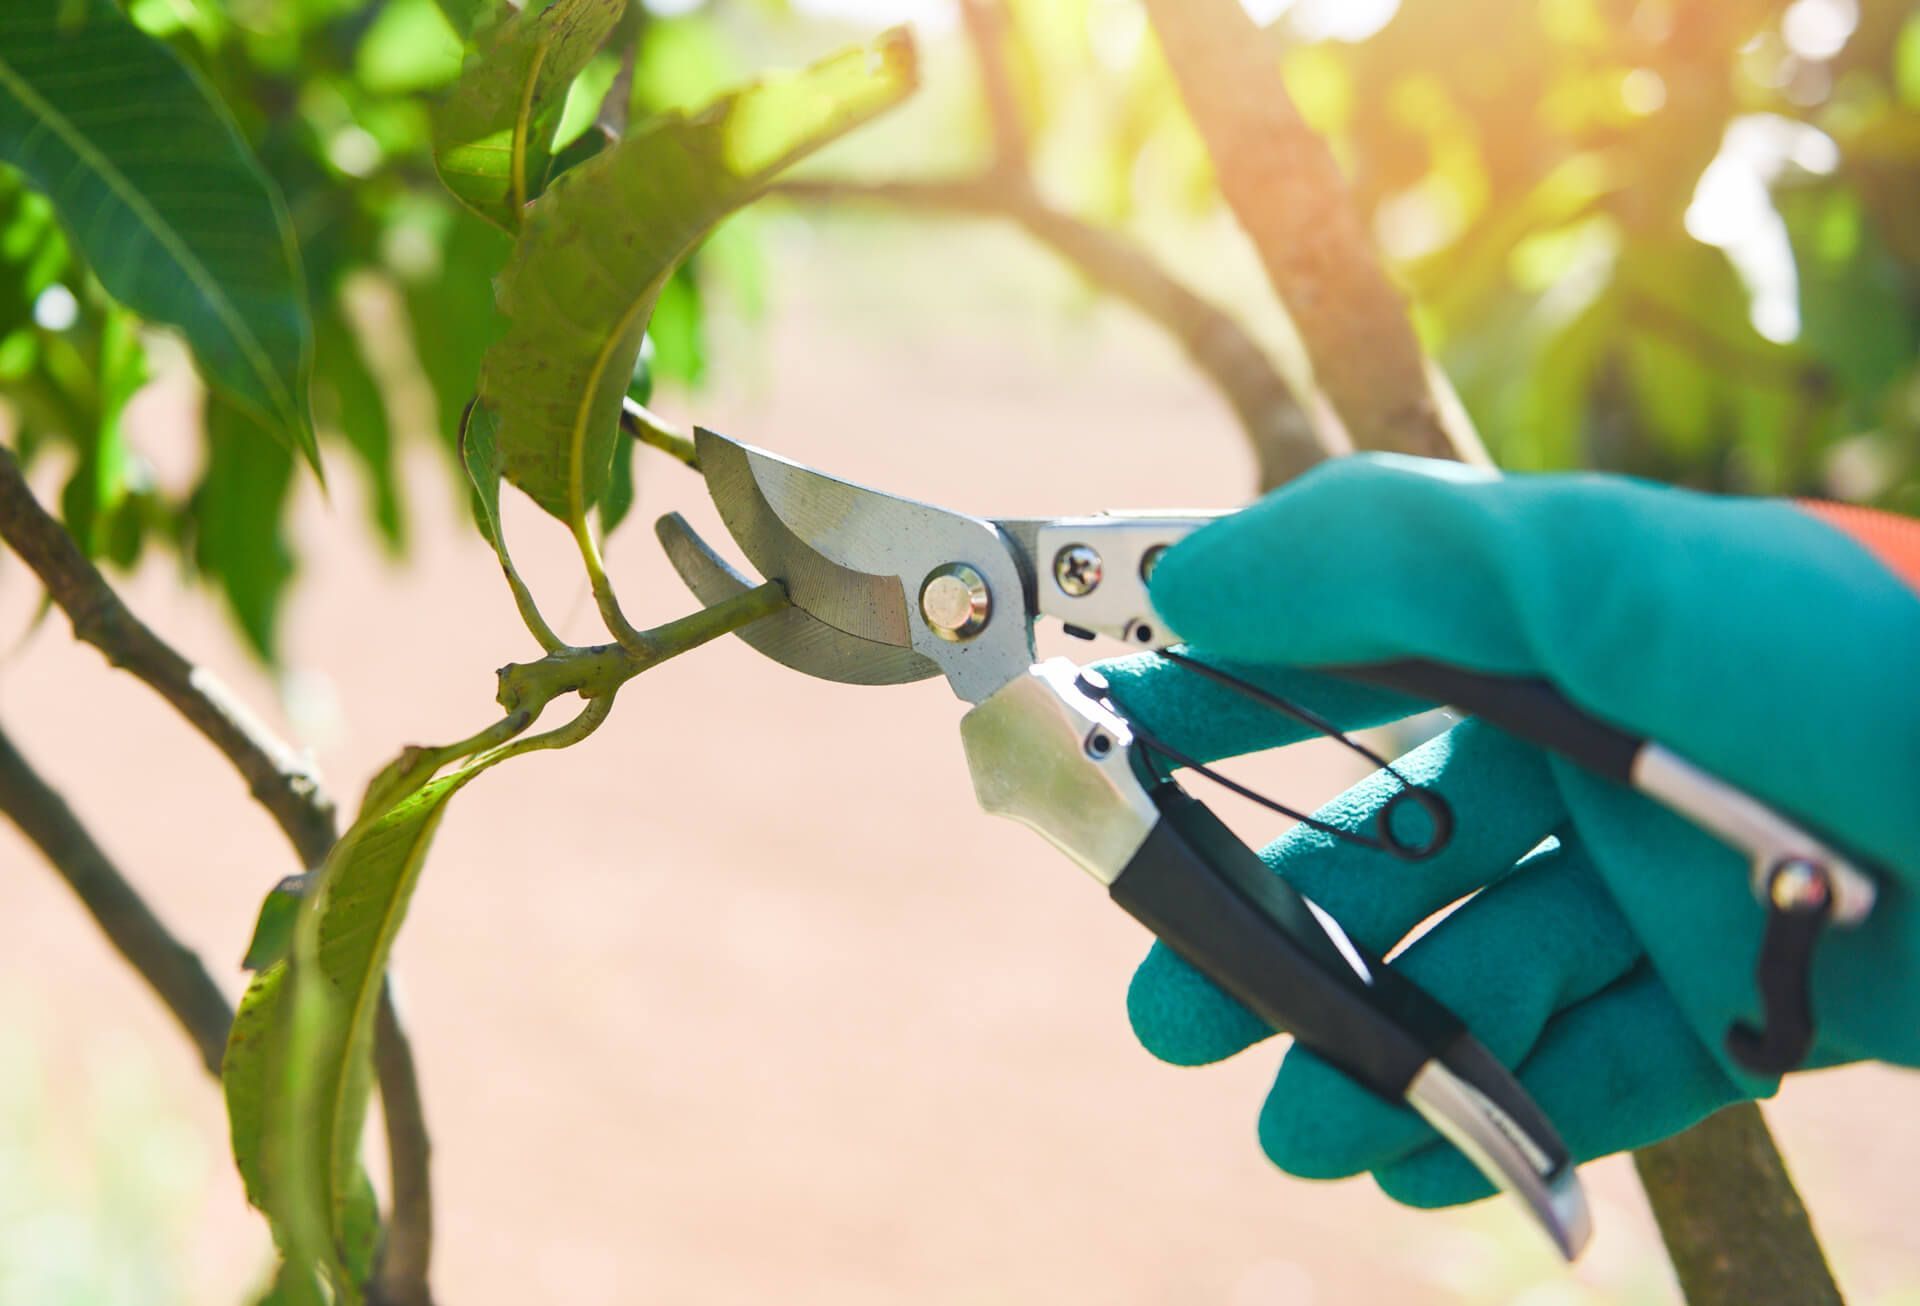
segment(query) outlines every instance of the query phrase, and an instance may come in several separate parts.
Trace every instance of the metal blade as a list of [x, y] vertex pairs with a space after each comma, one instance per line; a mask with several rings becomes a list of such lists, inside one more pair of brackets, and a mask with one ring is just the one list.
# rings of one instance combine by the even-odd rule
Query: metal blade
[[[858, 638], [817, 620], [798, 607], [790, 607], [733, 632], [757, 651], [784, 665], [817, 678], [849, 684], [872, 685], [908, 683], [940, 674], [940, 666], [910, 649]], [[656, 521], [655, 533], [677, 573], [701, 602], [709, 607], [753, 587], [753, 582], [733, 569], [675, 512]]]
[[[720, 514], [751, 562], [766, 576], [786, 582], [795, 606], [845, 633], [884, 643], [907, 644], [940, 667], [958, 696], [977, 703], [1026, 670], [1033, 663], [1031, 587], [1014, 543], [992, 523], [846, 483], [702, 428], [695, 429], [700, 465]], [[934, 628], [920, 608], [931, 581], [940, 580], [935, 602], [951, 603], [956, 576], [973, 589], [971, 625]]]
[[701, 428], [695, 432], [701, 470], [725, 524], [753, 565], [765, 576], [783, 581], [794, 605], [829, 625], [864, 640], [898, 646], [911, 645], [905, 594], [896, 576], [867, 574], [834, 562], [794, 533], [762, 496], [745, 447]]

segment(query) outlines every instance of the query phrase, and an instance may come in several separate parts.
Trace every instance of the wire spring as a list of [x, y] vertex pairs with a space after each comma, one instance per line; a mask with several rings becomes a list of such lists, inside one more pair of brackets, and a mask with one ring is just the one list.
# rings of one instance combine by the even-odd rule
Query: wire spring
[[[1392, 762], [1346, 733], [1320, 714], [1184, 653], [1163, 649], [1157, 655], [1249, 699], [1306, 725], [1317, 734], [1334, 740], [1394, 778], [1400, 787], [1376, 812], [1377, 836], [1338, 826], [1274, 800], [1236, 781], [1169, 744], [1128, 717], [1134, 740], [1143, 750], [1196, 773], [1260, 806], [1337, 839], [1412, 861], [1423, 860], [1443, 850], [1454, 832], [1454, 814], [1448, 801], [1435, 790], [1411, 783]], [[1426, 812], [1433, 829], [1423, 842], [1410, 841], [1393, 829], [1394, 810], [1403, 802], [1412, 802]], [[1118, 712], [1118, 707], [1107, 697], [1107, 705]]]

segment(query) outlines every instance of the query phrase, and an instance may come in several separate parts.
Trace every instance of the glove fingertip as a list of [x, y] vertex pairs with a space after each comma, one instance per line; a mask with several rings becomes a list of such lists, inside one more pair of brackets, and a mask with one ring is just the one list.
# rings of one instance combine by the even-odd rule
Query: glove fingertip
[[1376, 1183], [1385, 1194], [1400, 1204], [1419, 1209], [1436, 1209], [1461, 1205], [1493, 1196], [1496, 1188], [1460, 1152], [1443, 1143], [1436, 1143], [1374, 1172]]
[[1387, 1164], [1435, 1138], [1429, 1127], [1411, 1112], [1381, 1099], [1311, 1052], [1297, 1046], [1289, 1050], [1259, 1116], [1259, 1138], [1264, 1153], [1282, 1170], [1302, 1179], [1341, 1179]]
[[1127, 992], [1127, 1011], [1136, 1038], [1154, 1056], [1173, 1065], [1198, 1066], [1220, 1061], [1273, 1034], [1271, 1029], [1162, 944], [1156, 943], [1136, 970]]

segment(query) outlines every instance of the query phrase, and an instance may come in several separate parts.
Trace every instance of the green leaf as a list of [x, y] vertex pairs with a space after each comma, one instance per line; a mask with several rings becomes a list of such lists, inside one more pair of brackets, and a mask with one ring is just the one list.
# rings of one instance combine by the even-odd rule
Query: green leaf
[[476, 399], [468, 405], [459, 440], [459, 453], [473, 489], [476, 524], [495, 551], [523, 619], [542, 646], [552, 652], [566, 646], [541, 615], [532, 596], [513, 563], [505, 539], [500, 510], [500, 486], [504, 463], [498, 436], [498, 417], [488, 404]]
[[481, 362], [487, 348], [503, 333], [505, 324], [494, 302], [492, 282], [512, 249], [503, 233], [463, 209], [449, 209], [451, 220], [438, 239], [439, 267], [429, 276], [406, 282], [404, 293], [415, 351], [438, 403], [442, 435], [451, 450], [457, 443], [464, 410], [475, 392]]
[[599, 515], [602, 534], [609, 538], [629, 514], [635, 502], [636, 490], [633, 469], [636, 440], [629, 438], [616, 441], [607, 488], [599, 503]]
[[109, 292], [141, 316], [182, 329], [209, 383], [254, 415], [261, 428], [319, 465], [306, 399], [312, 339], [291, 228], [282, 204], [226, 112], [197, 74], [161, 44], [135, 28], [109, 0], [0, 5], [0, 153], [49, 196], [75, 242]]
[[702, 289], [705, 249], [686, 260], [662, 286], [647, 331], [655, 350], [653, 369], [655, 376], [669, 378], [691, 389], [703, 381], [706, 371], [705, 332], [705, 298]]
[[208, 395], [204, 421], [208, 458], [202, 477], [189, 502], [193, 558], [200, 572], [216, 581], [250, 645], [263, 660], [276, 662], [278, 619], [284, 594], [295, 568], [282, 527], [283, 508], [292, 486], [293, 464], [287, 449], [263, 437], [255, 421], [217, 395]]
[[117, 520], [117, 511], [126, 497], [132, 461], [125, 444], [121, 421], [127, 403], [147, 379], [145, 358], [133, 319], [125, 311], [109, 306], [99, 325], [89, 385], [83, 386], [91, 411], [91, 427], [70, 432], [80, 448], [80, 458], [62, 493], [62, 521], [90, 558], [109, 552], [110, 534]]
[[462, 67], [463, 42], [433, 0], [392, 0], [381, 7], [355, 52], [355, 73], [364, 88], [379, 95], [398, 95], [440, 88], [454, 81]]
[[311, 878], [305, 873], [282, 878], [263, 900], [242, 964], [244, 969], [257, 972], [276, 965], [290, 954], [297, 913]]
[[398, 553], [405, 545], [405, 525], [395, 462], [394, 439], [385, 397], [367, 362], [353, 326], [342, 317], [337, 305], [328, 305], [316, 316], [316, 399], [323, 407], [323, 420], [330, 420], [363, 464], [372, 490], [370, 509], [374, 525], [391, 552]]
[[434, 116], [434, 163], [445, 186], [476, 213], [510, 231], [519, 228], [524, 207], [545, 184], [551, 148], [569, 88], [623, 14], [626, 0], [558, 0], [544, 11], [519, 11], [495, 28]]
[[499, 415], [505, 475], [561, 520], [578, 521], [606, 494], [621, 403], [655, 300], [673, 268], [719, 219], [754, 199], [788, 165], [902, 100], [916, 85], [913, 46], [903, 30], [790, 75], [768, 79], [725, 97], [696, 116], [664, 116], [560, 177], [530, 208], [512, 259], [498, 282], [498, 301], [509, 322], [506, 336], [488, 352], [480, 375], [480, 395]]
[[438, 6], [450, 25], [463, 37], [486, 25], [503, 0], [438, 0]]

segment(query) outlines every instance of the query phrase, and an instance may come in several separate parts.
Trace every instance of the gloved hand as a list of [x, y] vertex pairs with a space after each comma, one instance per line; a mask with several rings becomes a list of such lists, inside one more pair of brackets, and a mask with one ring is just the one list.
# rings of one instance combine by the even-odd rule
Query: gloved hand
[[[1595, 716], [1656, 740], [1891, 872], [1871, 919], [1857, 930], [1828, 929], [1814, 965], [1815, 1066], [1872, 1057], [1917, 1066], [1920, 1059], [1920, 524], [1853, 509], [1713, 497], [1603, 475], [1512, 476], [1394, 456], [1359, 456], [1327, 465], [1171, 549], [1151, 579], [1155, 606], [1199, 658], [1224, 665], [1353, 729], [1402, 716], [1420, 706], [1297, 669], [1418, 656], [1486, 672], [1543, 676]], [[1400, 761], [1407, 778], [1445, 794], [1457, 817], [1449, 846], [1427, 861], [1407, 862], [1298, 826], [1263, 852], [1267, 864], [1336, 917], [1360, 944], [1382, 955], [1439, 907], [1481, 890], [1393, 963], [1458, 1014], [1520, 1078], [1582, 1160], [1662, 1139], [1734, 1100], [1771, 1094], [1778, 1082], [1748, 1075], [1723, 1050], [1728, 1025], [1760, 1015], [1754, 968], [1764, 922], [1741, 855], [1653, 802], [1469, 719]], [[1320, 1179], [1371, 1171], [1389, 1195], [1415, 1206], [1444, 1206], [1488, 1195], [1488, 1182], [1409, 1109], [1381, 1101], [1306, 1051], [1290, 1049], [1260, 1118], [1260, 1142], [1282, 1169]], [[1121, 708], [1178, 748], [1207, 761], [1303, 737], [1301, 728], [1149, 654], [1103, 665]], [[1158, 1057], [1190, 1066], [1231, 1056], [1271, 1031], [1160, 944], [1137, 971], [1127, 1000], [1136, 1035]], [[1340, 828], [1364, 830], [1398, 784], [1378, 773], [1317, 813]]]

